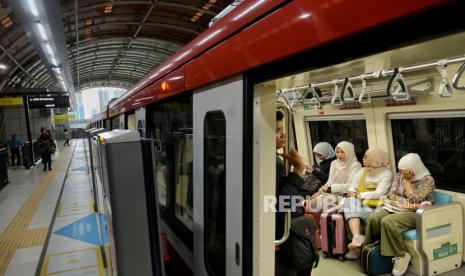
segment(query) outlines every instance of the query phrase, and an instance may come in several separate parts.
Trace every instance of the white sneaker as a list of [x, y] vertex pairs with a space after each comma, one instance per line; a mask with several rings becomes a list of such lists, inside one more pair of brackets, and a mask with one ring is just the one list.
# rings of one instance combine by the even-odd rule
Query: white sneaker
[[404, 274], [407, 270], [411, 259], [411, 256], [407, 251], [404, 256], [405, 257], [394, 257], [393, 259], [394, 263], [392, 273], [393, 276], [400, 276]]

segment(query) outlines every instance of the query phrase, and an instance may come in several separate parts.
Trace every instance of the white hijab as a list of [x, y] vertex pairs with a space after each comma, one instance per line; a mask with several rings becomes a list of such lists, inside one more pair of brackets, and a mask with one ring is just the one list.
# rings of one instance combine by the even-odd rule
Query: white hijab
[[398, 163], [398, 168], [401, 169], [405, 170], [409, 169], [413, 171], [414, 172], [414, 176], [412, 180], [415, 181], [420, 180], [426, 176], [431, 175], [427, 168], [424, 165], [419, 155], [415, 153], [409, 153], [400, 159]]
[[342, 161], [338, 159], [337, 159], [333, 161], [336, 168], [336, 169], [341, 170], [348, 170], [352, 169], [352, 167], [358, 165], [356, 164], [361, 164], [357, 161], [357, 157], [355, 156], [355, 152], [354, 145], [351, 143], [344, 141], [343, 141], [336, 145], [336, 148], [339, 148], [343, 150], [346, 156], [346, 160]]
[[[316, 144], [313, 150], [314, 153], [317, 153], [323, 156], [325, 160], [328, 159], [332, 158], [335, 156], [335, 152], [331, 145], [329, 143], [325, 142], [321, 142], [317, 144]], [[317, 158], [315, 158], [317, 163], [319, 164], [324, 160], [321, 160]]]

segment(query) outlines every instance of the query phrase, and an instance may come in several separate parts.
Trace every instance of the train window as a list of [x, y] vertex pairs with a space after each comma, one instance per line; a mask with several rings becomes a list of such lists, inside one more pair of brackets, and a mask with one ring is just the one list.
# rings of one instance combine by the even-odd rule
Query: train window
[[226, 221], [226, 166], [225, 162], [226, 158], [226, 123], [224, 114], [220, 111], [208, 112], [204, 120], [204, 219], [205, 235], [204, 240], [205, 256], [205, 265], [209, 275], [226, 275], [226, 264], [225, 259], [226, 255], [225, 248], [226, 246], [225, 241], [226, 235], [225, 231]]
[[365, 151], [368, 147], [368, 141], [366, 123], [363, 116], [351, 116], [350, 118], [346, 117], [328, 118], [330, 117], [307, 118], [309, 135], [311, 143], [308, 144], [313, 148], [318, 142], [329, 142], [334, 148], [340, 141], [347, 141], [354, 144], [357, 159], [361, 162]]
[[176, 217], [187, 227], [192, 231], [193, 229], [193, 170], [193, 153], [192, 149], [193, 143], [192, 128], [180, 129], [182, 131], [174, 133], [174, 141], [175, 145], [174, 149], [175, 173], [175, 187], [176, 191], [175, 200], [176, 203], [175, 212]]
[[460, 192], [465, 192], [465, 184], [462, 183], [465, 178], [465, 114], [449, 114], [445, 113], [431, 116], [431, 114], [414, 114], [415, 118], [406, 118], [401, 115], [389, 117], [391, 124], [394, 153], [396, 162], [404, 155], [411, 152], [418, 153], [421, 157], [424, 163], [434, 178], [436, 187], [442, 189]]
[[154, 144], [155, 150], [155, 179], [157, 187], [158, 195], [158, 201], [160, 205], [164, 208], [167, 204], [167, 186], [168, 174], [167, 143], [167, 139], [169, 139], [167, 130], [168, 122], [162, 115], [162, 111], [154, 111], [154, 117], [156, 122], [154, 125], [154, 130], [152, 138], [155, 140]]
[[193, 165], [193, 139], [192, 132], [193, 128], [192, 111], [192, 95], [186, 97], [180, 97], [175, 100], [164, 103], [157, 104], [150, 107], [147, 127], [150, 137], [154, 139], [155, 163], [155, 185], [157, 185], [160, 210], [162, 218], [183, 242], [190, 248], [192, 248], [193, 235], [193, 173], [192, 169]]

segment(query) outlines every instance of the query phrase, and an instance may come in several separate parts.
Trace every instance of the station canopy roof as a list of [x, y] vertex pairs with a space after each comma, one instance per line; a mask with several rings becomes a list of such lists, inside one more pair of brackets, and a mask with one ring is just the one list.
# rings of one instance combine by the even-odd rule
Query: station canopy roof
[[[212, 18], [233, 2], [232, 0], [116, 0], [112, 1], [96, 0], [51, 0], [58, 1], [60, 6], [69, 66], [75, 90], [83, 90], [87, 88], [104, 86], [129, 88], [198, 35], [208, 28], [208, 24]], [[52, 90], [57, 86], [57, 81], [41, 58], [36, 48], [27, 35], [27, 30], [20, 24], [23, 20], [9, 4], [13, 1], [22, 0], [0, 0], [0, 91], [18, 88], [38, 88]], [[76, 33], [76, 17], [78, 22], [78, 40]], [[43, 0], [45, 6], [50, 0]], [[78, 9], [74, 9], [77, 3]]]

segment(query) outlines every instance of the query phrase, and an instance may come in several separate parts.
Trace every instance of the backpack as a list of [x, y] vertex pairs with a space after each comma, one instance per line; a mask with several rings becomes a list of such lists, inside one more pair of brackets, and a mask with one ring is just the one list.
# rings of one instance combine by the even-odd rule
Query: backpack
[[293, 218], [292, 217], [290, 233], [288, 239], [281, 247], [285, 254], [289, 267], [296, 270], [302, 270], [313, 266], [315, 268], [318, 266], [319, 256], [317, 249], [315, 235], [316, 237], [317, 225], [309, 216], [301, 216]]
[[304, 179], [304, 183], [300, 188], [305, 195], [312, 195], [320, 189], [323, 183], [322, 182], [316, 175], [309, 173], [305, 173], [302, 177], [303, 181]]

